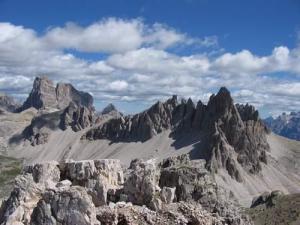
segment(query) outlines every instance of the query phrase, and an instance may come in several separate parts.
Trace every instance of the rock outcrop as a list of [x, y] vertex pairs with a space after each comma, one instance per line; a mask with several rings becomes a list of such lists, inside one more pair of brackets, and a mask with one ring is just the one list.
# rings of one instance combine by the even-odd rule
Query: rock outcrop
[[269, 193], [270, 192], [266, 192], [262, 194], [261, 195], [254, 198], [250, 207], [252, 208], [256, 207], [260, 205], [264, 205], [266, 207], [271, 207], [275, 205], [276, 201], [276, 199], [278, 196], [282, 196], [283, 194], [282, 192], [277, 190], [278, 191], [273, 191]]
[[[166, 161], [158, 166], [154, 160], [147, 161], [137, 160], [133, 161], [129, 169], [122, 170], [119, 160], [106, 159], [100, 160], [73, 161], [60, 163], [54, 162], [33, 165], [25, 167], [22, 174], [17, 177], [15, 186], [9, 198], [3, 204], [0, 210], [0, 224], [41, 225], [57, 224], [68, 225], [84, 224], [88, 225], [113, 224], [169, 224], [173, 225], [178, 224], [186, 225], [190, 224], [233, 225], [251, 225], [251, 221], [240, 211], [237, 205], [233, 203], [231, 198], [224, 197], [203, 165], [200, 161], [191, 161], [186, 157], [169, 159], [169, 165]], [[226, 202], [222, 201], [226, 198]]]
[[128, 116], [112, 119], [89, 131], [81, 139], [95, 140], [98, 139], [108, 139], [114, 142], [124, 142], [139, 141], [144, 142], [165, 130], [170, 130], [174, 139], [192, 133], [197, 135], [201, 141], [201, 146], [196, 150], [191, 153], [192, 157], [205, 159], [207, 163], [207, 168], [217, 172], [219, 168], [225, 168], [232, 177], [239, 181], [243, 181], [238, 167], [238, 163], [249, 172], [255, 174], [261, 170], [261, 163], [267, 163], [266, 152], [270, 149], [266, 139], [267, 130], [260, 119], [258, 113], [253, 106], [247, 105], [235, 105], [229, 91], [223, 87], [216, 95], [212, 95], [207, 105], [199, 101], [196, 106], [191, 99], [183, 100], [179, 103], [176, 96], [175, 96], [163, 103], [159, 102], [143, 112], [132, 116]]
[[93, 110], [90, 109], [84, 106], [79, 106], [73, 102], [71, 102], [67, 108], [64, 111], [61, 116], [61, 120], [60, 127], [64, 130], [68, 128], [69, 127], [71, 127], [73, 131], [77, 132], [78, 131], [84, 129], [93, 125], [96, 119], [96, 117]]
[[291, 139], [300, 140], [300, 112], [292, 112], [289, 114], [283, 113], [276, 118], [270, 117], [265, 119], [264, 122], [271, 131], [277, 134]]
[[172, 112], [177, 104], [177, 99], [175, 96], [169, 100], [164, 103], [158, 102], [149, 109], [141, 113], [137, 114], [133, 116], [128, 116], [112, 119], [105, 123], [99, 127], [91, 130], [86, 134], [84, 138], [92, 140], [97, 139], [104, 139], [104, 138], [115, 141], [144, 141], [148, 140], [158, 133], [166, 129], [171, 128], [171, 124]]
[[29, 126], [28, 126], [23, 130], [22, 135], [23, 138], [30, 141], [33, 146], [47, 143], [51, 135], [52, 131], [62, 129], [60, 130], [65, 130], [69, 128], [76, 132], [92, 126], [95, 122], [96, 118], [94, 111], [84, 106], [79, 106], [72, 102], [71, 102], [68, 107], [63, 110], [47, 113], [43, 113], [33, 118]]
[[2, 109], [9, 112], [15, 112], [16, 110], [16, 109], [20, 107], [20, 104], [15, 101], [15, 99], [10, 96], [5, 95], [0, 93], [0, 109]]
[[71, 84], [58, 83], [55, 87], [52, 81], [45, 77], [37, 77], [34, 81], [33, 88], [29, 95], [29, 96], [23, 104], [17, 111], [20, 112], [27, 109], [31, 107], [38, 109], [64, 109], [72, 102], [78, 105], [86, 107], [93, 110], [93, 99], [91, 95], [87, 93], [80, 91], [76, 90]]

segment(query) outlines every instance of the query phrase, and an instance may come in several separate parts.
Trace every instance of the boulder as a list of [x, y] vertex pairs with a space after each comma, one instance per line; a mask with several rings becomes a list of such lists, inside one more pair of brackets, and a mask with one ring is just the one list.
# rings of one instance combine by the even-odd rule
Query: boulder
[[35, 225], [47, 225], [51, 224], [73, 225], [77, 224], [86, 225], [100, 225], [100, 223], [96, 217], [96, 211], [95, 207], [88, 194], [85, 188], [78, 186], [74, 186], [67, 190], [61, 191], [47, 191], [43, 193], [42, 197], [33, 211], [31, 217], [32, 219], [30, 224]]
[[156, 194], [158, 190], [157, 186], [158, 182], [159, 171], [158, 171], [154, 160], [149, 160], [147, 161], [142, 161], [136, 162], [134, 168], [133, 166], [126, 178], [124, 185], [124, 193], [128, 196], [128, 200], [133, 203], [139, 205], [149, 205], [152, 199]]
[[161, 199], [164, 203], [168, 204], [172, 203], [175, 197], [175, 192], [176, 188], [174, 187], [175, 188], [167, 187], [163, 187], [161, 190], [160, 196], [161, 194]]

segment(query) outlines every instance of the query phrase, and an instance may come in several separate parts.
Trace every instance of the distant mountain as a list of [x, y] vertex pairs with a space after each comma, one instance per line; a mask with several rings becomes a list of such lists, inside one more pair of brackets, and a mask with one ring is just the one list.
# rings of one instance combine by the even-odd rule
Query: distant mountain
[[282, 114], [276, 118], [270, 117], [266, 118], [264, 121], [268, 128], [272, 130], [273, 132], [277, 134], [291, 139], [300, 140], [300, 112], [292, 112], [289, 114], [284, 113]]
[[113, 111], [117, 111], [116, 107], [111, 103], [109, 104], [102, 110], [102, 114], [107, 114]]
[[0, 109], [3, 109], [10, 112], [14, 112], [19, 106], [20, 108], [20, 104], [16, 102], [14, 98], [10, 96], [8, 96], [4, 94], [0, 94]]
[[23, 104], [18, 110], [20, 112], [25, 110], [31, 107], [38, 109], [65, 109], [72, 102], [76, 103], [77, 105], [84, 106], [90, 109], [93, 109], [93, 97], [88, 93], [80, 91], [74, 88], [71, 84], [59, 83], [55, 86], [54, 86], [53, 82], [46, 77], [36, 77], [34, 81], [32, 90], [26, 100]]

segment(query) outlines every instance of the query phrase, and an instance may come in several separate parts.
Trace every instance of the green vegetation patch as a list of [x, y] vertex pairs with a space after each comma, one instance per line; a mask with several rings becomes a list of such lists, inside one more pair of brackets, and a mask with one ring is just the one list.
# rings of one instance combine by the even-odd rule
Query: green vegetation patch
[[1, 155], [0, 156], [0, 199], [4, 199], [8, 197], [13, 187], [15, 177], [19, 174], [20, 174], [22, 167], [22, 161], [14, 158]]

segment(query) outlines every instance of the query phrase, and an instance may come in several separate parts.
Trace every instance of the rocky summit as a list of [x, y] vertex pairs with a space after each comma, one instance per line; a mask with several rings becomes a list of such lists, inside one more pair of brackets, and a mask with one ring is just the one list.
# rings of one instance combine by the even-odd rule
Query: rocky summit
[[175, 139], [180, 136], [196, 134], [201, 142], [201, 146], [190, 154], [194, 158], [204, 158], [207, 162], [207, 168], [215, 172], [220, 168], [225, 168], [232, 177], [241, 182], [242, 178], [238, 169], [237, 164], [239, 164], [251, 173], [256, 174], [261, 170], [261, 163], [267, 163], [266, 152], [270, 150], [266, 138], [266, 128], [264, 124], [260, 119], [257, 112], [252, 105], [235, 105], [229, 91], [223, 87], [216, 95], [212, 95], [207, 105], [199, 101], [196, 106], [191, 99], [185, 100], [178, 102], [176, 95], [165, 102], [158, 102], [147, 110], [139, 114], [112, 119], [88, 131], [82, 138], [90, 140], [104, 139], [108, 139], [114, 142], [130, 142], [139, 141], [144, 142], [150, 139], [156, 135], [166, 130], [171, 130], [171, 136]]
[[[186, 156], [177, 158], [170, 158], [162, 164], [158, 164], [153, 160], [133, 160], [128, 170], [122, 168], [119, 160], [109, 159], [78, 161], [71, 161], [60, 163], [54, 161], [41, 164], [35, 164], [24, 167], [22, 174], [16, 178], [15, 187], [7, 201], [3, 202], [0, 212], [0, 224], [44, 225], [57, 224], [67, 225], [82, 224], [80, 225], [123, 224], [133, 225], [138, 224], [179, 224], [186, 225], [190, 224], [211, 225], [239, 224], [244, 225], [252, 224], [249, 218], [238, 208], [234, 198], [228, 193], [216, 184], [213, 178], [204, 167], [202, 161], [190, 161]], [[184, 160], [186, 167], [181, 166]]]
[[90, 109], [93, 109], [93, 99], [91, 95], [87, 93], [80, 91], [76, 90], [71, 84], [59, 83], [55, 87], [53, 82], [46, 77], [36, 77], [33, 84], [33, 87], [28, 97], [21, 107], [17, 110], [20, 112], [25, 110], [31, 107], [38, 109], [65, 109], [72, 101], [78, 105], [84, 106]]

